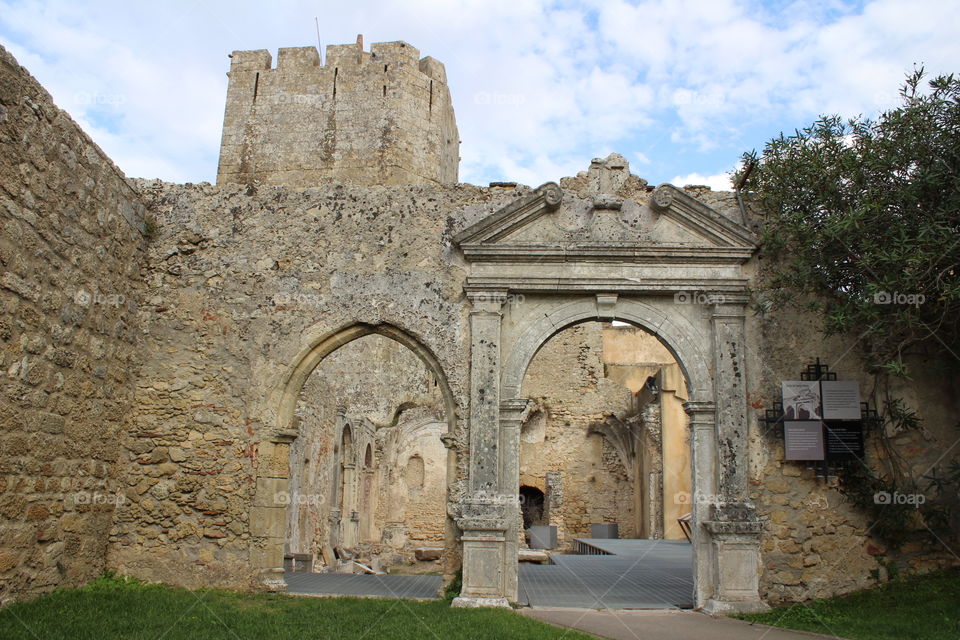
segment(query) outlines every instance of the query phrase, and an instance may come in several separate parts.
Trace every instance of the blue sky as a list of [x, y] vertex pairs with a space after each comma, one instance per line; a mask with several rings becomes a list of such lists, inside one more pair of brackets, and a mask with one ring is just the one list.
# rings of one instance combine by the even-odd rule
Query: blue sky
[[243, 2], [28, 1], [0, 0], [0, 40], [130, 176], [183, 182], [215, 181], [230, 51], [317, 44], [316, 16], [322, 45], [351, 43], [362, 32], [365, 42], [404, 40], [445, 63], [461, 135], [461, 181], [479, 184], [505, 179], [535, 185], [586, 169], [591, 158], [617, 151], [629, 159], [632, 171], [652, 183], [706, 184], [723, 189], [742, 151], [760, 147], [770, 138], [806, 125], [821, 113], [872, 115], [897, 103], [897, 90], [907, 72], [920, 62], [932, 73], [960, 71], [960, 2], [953, 0], [798, 1], [668, 0], [661, 1], [405, 0], [394, 2]]

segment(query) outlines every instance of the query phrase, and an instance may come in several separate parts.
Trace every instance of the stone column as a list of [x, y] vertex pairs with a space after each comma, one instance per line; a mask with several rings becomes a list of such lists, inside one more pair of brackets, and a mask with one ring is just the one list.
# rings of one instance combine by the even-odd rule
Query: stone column
[[500, 480], [499, 493], [508, 499], [506, 513], [507, 525], [504, 564], [505, 597], [514, 603], [518, 597], [518, 566], [517, 561], [522, 530], [522, 520], [519, 501], [520, 432], [523, 415], [528, 403], [527, 399], [514, 398], [500, 401]]
[[759, 611], [767, 608], [758, 594], [760, 565], [759, 547], [762, 525], [757, 519], [755, 506], [748, 500], [748, 428], [746, 390], [744, 308], [742, 304], [719, 304], [713, 309], [712, 319], [714, 358], [714, 385], [716, 404], [717, 495], [710, 505], [710, 516], [702, 521], [705, 530], [711, 534], [714, 550], [715, 591], [703, 607], [710, 613]]
[[297, 436], [297, 431], [279, 431], [270, 441], [261, 444], [261, 460], [256, 483], [254, 499], [250, 514], [250, 534], [258, 539], [251, 548], [251, 564], [260, 569], [260, 584], [268, 591], [286, 592], [287, 588], [284, 578], [284, 547], [286, 531], [286, 511], [289, 500], [289, 467], [290, 445]]
[[460, 596], [454, 600], [453, 606], [508, 606], [507, 546], [511, 515], [516, 509], [515, 495], [508, 502], [501, 493], [500, 408], [499, 404], [501, 308], [506, 299], [506, 292], [471, 292], [467, 294], [472, 304], [470, 315], [471, 349], [470, 354], [470, 404], [469, 441], [470, 461], [469, 494], [460, 505], [461, 514], [457, 519], [463, 547], [463, 588]]
[[343, 548], [352, 549], [357, 545], [357, 532], [359, 516], [357, 506], [356, 488], [357, 480], [357, 472], [356, 465], [352, 462], [345, 462], [342, 466], [342, 481], [343, 485], [342, 505], [340, 521], [341, 525], [340, 544]]
[[[692, 542], [696, 559], [694, 569], [695, 607], [703, 606], [714, 594], [716, 582], [715, 561], [715, 551], [708, 533], [700, 525], [710, 519], [710, 502], [716, 494], [716, 405], [711, 402], [691, 402], [684, 403], [684, 409], [689, 417], [691, 444], [692, 492], [690, 499]], [[667, 496], [672, 500], [674, 496]]]
[[748, 451], [744, 321], [743, 308], [737, 305], [716, 305], [712, 317], [712, 330], [714, 342], [714, 380], [717, 422], [718, 488], [724, 502], [745, 502], [747, 497], [747, 457]]
[[499, 409], [501, 308], [506, 299], [506, 292], [470, 292], [468, 296], [472, 304], [470, 315], [471, 349], [470, 354], [470, 473], [469, 486], [472, 493], [496, 493], [499, 489], [499, 458], [498, 454], [499, 438]]

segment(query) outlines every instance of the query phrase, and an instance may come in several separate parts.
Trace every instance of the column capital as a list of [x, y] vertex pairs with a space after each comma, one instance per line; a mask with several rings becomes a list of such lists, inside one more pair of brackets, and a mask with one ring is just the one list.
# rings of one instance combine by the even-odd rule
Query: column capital
[[472, 305], [471, 313], [499, 313], [503, 304], [507, 299], [507, 290], [483, 290], [481, 291], [467, 291], [466, 294]]
[[716, 294], [721, 301], [715, 304], [711, 308], [710, 315], [714, 320], [726, 318], [744, 320], [746, 313], [746, 306], [748, 299], [744, 296], [731, 297], [727, 294]]
[[520, 420], [529, 403], [529, 398], [511, 398], [501, 400], [500, 407], [501, 421], [506, 420]]
[[688, 401], [683, 404], [684, 411], [690, 416], [692, 422], [706, 422], [708, 418], [711, 422], [715, 419], [716, 405], [714, 402], [704, 401]]

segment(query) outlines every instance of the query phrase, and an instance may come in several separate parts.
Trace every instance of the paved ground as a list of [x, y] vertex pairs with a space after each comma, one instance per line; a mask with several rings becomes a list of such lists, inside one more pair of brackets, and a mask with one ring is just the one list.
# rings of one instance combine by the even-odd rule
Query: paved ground
[[519, 572], [519, 603], [537, 607], [609, 608], [614, 609], [664, 609], [692, 607], [693, 591], [692, 568], [692, 547], [685, 541], [581, 539], [583, 543], [609, 555], [553, 555], [555, 565], [521, 565]]
[[289, 593], [301, 595], [339, 595], [396, 598], [433, 599], [438, 598], [438, 592], [442, 584], [442, 577], [433, 575], [388, 575], [287, 572], [285, 576]]
[[647, 611], [598, 611], [587, 609], [548, 609], [535, 608], [520, 610], [524, 615], [558, 626], [571, 628], [614, 640], [810, 640], [836, 637], [770, 627], [727, 618], [714, 618], [700, 612], [673, 610]]

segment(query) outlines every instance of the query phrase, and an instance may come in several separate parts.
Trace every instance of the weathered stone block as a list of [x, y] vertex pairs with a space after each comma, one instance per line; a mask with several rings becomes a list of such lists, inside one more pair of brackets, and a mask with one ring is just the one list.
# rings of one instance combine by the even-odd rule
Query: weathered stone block
[[282, 538], [285, 534], [285, 509], [281, 507], [258, 507], [251, 507], [250, 514], [250, 531], [251, 535], [259, 537], [276, 538]]

